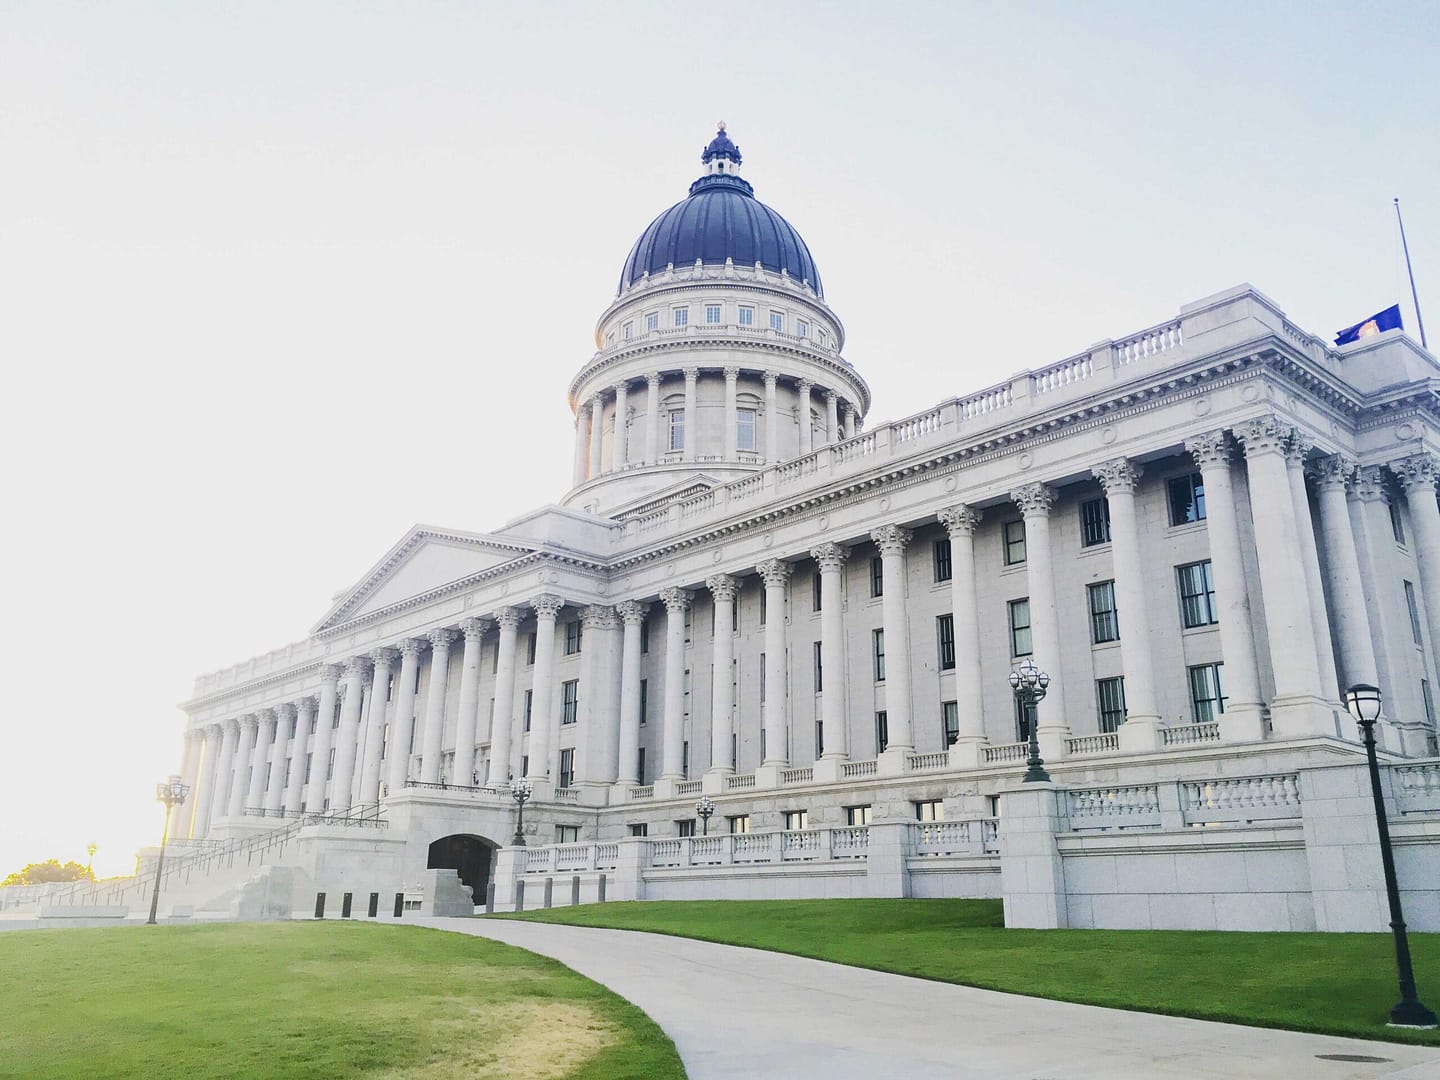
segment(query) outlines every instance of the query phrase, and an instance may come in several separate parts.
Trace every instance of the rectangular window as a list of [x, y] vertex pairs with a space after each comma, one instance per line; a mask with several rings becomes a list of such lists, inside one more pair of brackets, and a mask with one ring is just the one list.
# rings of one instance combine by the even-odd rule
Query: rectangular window
[[630, 837], [648, 837], [648, 823], [634, 823], [629, 826]]
[[916, 820], [923, 822], [939, 822], [945, 820], [944, 807], [943, 801], [939, 800], [926, 800], [913, 803]]
[[1429, 682], [1425, 679], [1421, 679], [1421, 684], [1422, 700], [1426, 718], [1432, 728], [1435, 726], [1436, 718], [1434, 704], [1431, 690]]
[[1021, 698], [1015, 697], [1015, 713], [1017, 733], [1017, 740], [1021, 742], [1028, 741], [1031, 729], [1037, 718], [1037, 706], [1033, 704], [1022, 704]]
[[688, 325], [688, 308], [684, 307], [678, 307], [673, 309], [673, 327], [684, 327]]
[[1126, 711], [1123, 682], [1123, 677], [1098, 679], [1096, 683], [1099, 726], [1099, 731], [1103, 733], [1114, 733], [1125, 720]]
[[823, 691], [822, 643], [816, 640], [813, 644], [813, 673], [814, 691], [817, 695]]
[[334, 769], [334, 764], [336, 756], [336, 748], [330, 748], [328, 756], [326, 774], [325, 778], [327, 782], [333, 779]]
[[[530, 632], [527, 636], [527, 664], [532, 666], [536, 663], [537, 636], [537, 632]], [[416, 689], [418, 692], [418, 672], [417, 675], [417, 685]]]
[[762, 627], [766, 624], [768, 612], [768, 590], [762, 587], [759, 593], [759, 623]]
[[1082, 546], [1087, 547], [1108, 543], [1111, 539], [1108, 500], [1103, 497], [1083, 501], [1080, 508], [1082, 532]]
[[633, 321], [627, 321], [623, 324], [622, 331], [622, 335], [623, 339], [628, 340], [632, 339], [634, 327]]
[[954, 701], [944, 701], [942, 705], [942, 718], [945, 746], [953, 746], [958, 741], [959, 733], [959, 726], [958, 703]]
[[705, 320], [707, 324], [715, 325], [721, 323], [722, 319], [721, 305], [705, 305]]
[[1191, 666], [1188, 670], [1194, 720], [1197, 724], [1215, 721], [1224, 712], [1225, 700], [1222, 678], [1223, 663]]
[[304, 775], [306, 778], [306, 782], [308, 785], [308, 778], [311, 774], [313, 757], [313, 753], [307, 752], [305, 756], [304, 771]]
[[812, 611], [817, 612], [822, 611], [823, 593], [822, 575], [817, 571], [812, 577]]
[[738, 594], [731, 606], [731, 633], [738, 633], [739, 629], [739, 609], [741, 600]]
[[933, 548], [934, 581], [938, 583], [951, 580], [952, 576], [952, 551], [951, 542], [947, 537], [934, 541]]
[[691, 818], [689, 819], [680, 819], [675, 822], [676, 826], [676, 835], [682, 838], [692, 837], [696, 836], [695, 819]]
[[870, 559], [870, 593], [872, 598], [882, 597], [884, 592], [884, 566], [882, 557], [876, 556]]
[[1214, 591], [1211, 562], [1207, 560], [1177, 567], [1177, 580], [1182, 612], [1182, 624], [1185, 629], [1212, 625], [1218, 622]]
[[766, 653], [759, 653], [759, 681], [760, 701], [763, 705], [766, 701], [767, 681], [767, 676]]
[[888, 711], [880, 710], [875, 713], [876, 737], [877, 754], [882, 753], [888, 748]]
[[577, 843], [579, 839], [579, 825], [555, 825], [556, 844], [570, 844]]
[[737, 420], [736, 445], [737, 451], [753, 452], [757, 450], [757, 418], [756, 409], [738, 408], [736, 412]]
[[1008, 602], [1008, 612], [1011, 654], [1013, 658], [1031, 655], [1033, 650], [1032, 645], [1030, 610], [1028, 597]]
[[784, 811], [784, 831], [798, 831], [808, 828], [808, 810], [804, 809]]
[[1027, 560], [1025, 526], [1023, 519], [1003, 523], [1002, 532], [1004, 565], [1008, 566], [1023, 564]]
[[642, 654], [648, 654], [650, 650], [650, 625], [648, 620], [641, 622], [640, 631], [640, 646]]
[[1113, 580], [1088, 585], [1087, 589], [1092, 643], [1097, 644], [1112, 642], [1119, 639], [1118, 618]]
[[872, 805], [866, 804], [844, 808], [847, 826], [856, 827], [870, 826], [872, 817]]
[[809, 328], [808, 323], [802, 319], [796, 319], [795, 332], [797, 337], [804, 338], [808, 336]]
[[645, 747], [639, 747], [637, 754], [637, 777], [640, 785], [644, 785], [647, 783], [646, 772]]
[[874, 682], [882, 682], [886, 680], [885, 661], [885, 651], [884, 628], [877, 628], [872, 631]]
[[641, 679], [639, 691], [639, 722], [642, 726], [647, 723], [648, 715], [648, 679]]
[[578, 717], [578, 688], [579, 684], [578, 680], [568, 680], [562, 683], [562, 712], [561, 725], [567, 725], [576, 724]]
[[1414, 644], [1423, 646], [1423, 641], [1420, 616], [1416, 591], [1412, 582], [1405, 580], [1403, 584], [1409, 615]]
[[1406, 543], [1405, 532], [1400, 508], [1397, 502], [1390, 502], [1389, 507], [1389, 515], [1395, 542], [1402, 545]]
[[784, 314], [781, 312], [771, 310], [769, 314], [769, 326], [771, 330], [783, 332], [784, 328]]
[[737, 310], [738, 316], [738, 324], [741, 326], [754, 326], [754, 308], [747, 306], [739, 306]]
[[523, 731], [528, 732], [531, 730], [533, 691], [532, 689], [526, 689], [523, 694]]
[[645, 315], [645, 330], [649, 332], [658, 330], [658, 312], [650, 312]]
[[953, 614], [945, 614], [937, 617], [938, 655], [939, 668], [943, 671], [955, 669], [955, 650]]
[[727, 821], [730, 833], [735, 834], [750, 833], [750, 819], [748, 814], [742, 814], [727, 817]]
[[1205, 500], [1202, 473], [1197, 472], [1170, 479], [1167, 484], [1170, 520], [1171, 527], [1200, 521], [1206, 518]]
[[573, 655], [581, 652], [582, 623], [577, 620], [565, 623], [565, 630], [564, 649], [565, 655]]
[[574, 748], [566, 748], [559, 751], [559, 788], [568, 788], [573, 785], [574, 777]]
[[685, 441], [685, 411], [676, 409], [669, 412], [668, 423], [668, 450], [673, 451], [684, 450]]
[[689, 740], [682, 741], [682, 777], [688, 779], [689, 771]]
[[823, 721], [816, 719], [815, 726], [815, 758], [818, 759], [824, 755]]

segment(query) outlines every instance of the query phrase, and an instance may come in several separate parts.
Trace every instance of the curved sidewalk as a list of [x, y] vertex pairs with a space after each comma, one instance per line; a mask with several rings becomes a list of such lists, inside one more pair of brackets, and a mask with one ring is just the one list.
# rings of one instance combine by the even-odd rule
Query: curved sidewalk
[[[1440, 1079], [1440, 1049], [1261, 1029], [1064, 1003], [887, 974], [786, 955], [652, 934], [492, 919], [431, 919], [414, 920], [419, 924], [489, 938], [549, 956], [622, 995], [645, 1011], [673, 1038], [692, 1080], [925, 1078], [1091, 1078], [1202, 1077], [1330, 1080], [1385, 1077], [1432, 1080]], [[1318, 1058], [1323, 1054], [1384, 1058], [1381, 1062], [1346, 1062]]]

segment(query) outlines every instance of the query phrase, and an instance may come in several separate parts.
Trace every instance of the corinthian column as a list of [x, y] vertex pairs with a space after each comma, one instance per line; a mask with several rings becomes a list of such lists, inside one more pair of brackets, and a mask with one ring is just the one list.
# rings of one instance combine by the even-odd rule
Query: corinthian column
[[838, 412], [838, 395], [833, 391], [825, 391], [823, 395], [826, 406], [826, 444], [835, 444], [838, 440], [839, 427]]
[[941, 510], [937, 516], [948, 532], [951, 545], [951, 603], [955, 658], [955, 685], [959, 726], [958, 738], [952, 750], [951, 765], [958, 767], [979, 767], [982, 748], [986, 741], [980, 649], [979, 620], [973, 538], [982, 513], [962, 504]]
[[618, 739], [617, 787], [623, 787], [638, 784], [638, 758], [641, 717], [640, 711], [641, 653], [642, 625], [649, 609], [649, 604], [628, 599], [617, 605], [617, 611], [623, 621], [620, 721]]
[[311, 752], [311, 760], [304, 802], [306, 810], [313, 813], [322, 812], [326, 807], [326, 785], [330, 770], [330, 758], [333, 742], [333, 724], [338, 693], [337, 686], [341, 670], [333, 665], [324, 665], [320, 671], [321, 686], [317, 711], [315, 740]]
[[257, 715], [258, 727], [251, 760], [251, 770], [248, 791], [245, 804], [245, 809], [264, 809], [267, 775], [267, 766], [276, 728], [275, 712], [271, 709], [261, 709]]
[[612, 445], [612, 471], [620, 471], [626, 466], [628, 437], [627, 426], [628, 398], [628, 384], [623, 380], [615, 385], [614, 435]]
[[882, 757], [887, 761], [886, 772], [902, 772], [904, 755], [914, 750], [908, 615], [906, 601], [906, 582], [904, 554], [912, 536], [910, 531], [895, 525], [887, 525], [872, 531], [871, 538], [881, 552], [884, 584], [882, 610], [884, 635], [886, 680], [885, 701], [888, 718], [888, 747]]
[[1221, 429], [1187, 440], [1185, 446], [1201, 471], [1206, 498], [1206, 522], [1219, 620], [1219, 630], [1223, 659], [1223, 683], [1228, 699], [1219, 723], [1222, 742], [1254, 742], [1264, 738], [1261, 692], [1235, 501], [1228, 435]]
[[347, 661], [342, 682], [343, 701], [341, 706], [340, 723], [335, 735], [336, 756], [331, 787], [330, 808], [332, 812], [347, 812], [352, 806], [359, 723], [368, 664], [362, 657], [354, 657]]
[[725, 413], [724, 460], [734, 462], [737, 458], [738, 417], [737, 383], [740, 370], [738, 366], [728, 366], [723, 369], [725, 381]]
[[394, 706], [391, 716], [386, 754], [387, 795], [402, 792], [409, 777], [414, 731], [414, 707], [421, 653], [424, 643], [418, 639], [407, 639], [400, 642], [401, 668], [397, 681]]
[[[1393, 559], [1383, 556], [1394, 544], [1389, 491], [1384, 469], [1378, 466], [1362, 466], [1354, 473], [1348, 495], [1353, 537], [1356, 547], [1379, 676], [1374, 682], [1393, 700], [1397, 697], [1397, 682], [1408, 674], [1403, 658], [1413, 647], [1407, 619], [1394, 619], [1395, 613], [1405, 612], [1405, 600], [1393, 569]], [[1386, 749], [1403, 753], [1404, 741], [1390, 715], [1382, 714], [1375, 733], [1377, 744]]]
[[515, 674], [515, 662], [518, 640], [518, 629], [523, 617], [523, 611], [509, 606], [500, 609], [495, 615], [499, 630], [495, 691], [491, 722], [491, 752], [487, 782], [492, 787], [508, 782], [514, 720]]
[[733, 730], [734, 694], [732, 675], [734, 665], [733, 612], [739, 584], [729, 575], [716, 575], [707, 579], [706, 585], [712, 596], [714, 607], [714, 620], [711, 683], [711, 733], [710, 760], [706, 775], [722, 775], [733, 771], [731, 760], [731, 738]]
[[588, 445], [587, 414], [583, 406], [576, 409], [575, 432], [575, 443], [573, 473], [573, 484], [577, 487], [586, 482], [588, 470]]
[[839, 779], [838, 763], [849, 759], [849, 736], [847, 710], [848, 688], [845, 666], [842, 581], [849, 549], [837, 543], [827, 542], [819, 545], [810, 552], [820, 572], [821, 604], [821, 669], [822, 673], [821, 712], [823, 752], [822, 761], [835, 763], [822, 770], [825, 779]]
[[1147, 611], [1134, 493], [1142, 469], [1128, 459], [1118, 458], [1107, 462], [1091, 471], [1103, 487], [1108, 503], [1111, 525], [1112, 556], [1125, 692], [1126, 718], [1119, 730], [1120, 749], [1127, 752], [1159, 749], [1161, 721], [1155, 693], [1154, 671], [1151, 647], [1152, 636]]
[[210, 724], [205, 728], [206, 740], [200, 777], [200, 791], [196, 803], [196, 812], [193, 821], [192, 836], [204, 837], [208, 835], [218, 771], [218, 761], [223, 751], [224, 732], [221, 724]]
[[813, 434], [810, 415], [812, 382], [801, 379], [797, 385], [798, 400], [797, 405], [799, 440], [799, 455], [803, 457], [813, 452]]
[[581, 610], [582, 641], [575, 754], [572, 786], [611, 785], [617, 777], [618, 703], [618, 685], [613, 673], [614, 633], [618, 626], [615, 609], [604, 605], [589, 605]]
[[788, 766], [788, 712], [786, 637], [786, 585], [794, 569], [790, 564], [779, 560], [769, 560], [759, 564], [757, 570], [762, 578], [765, 590], [766, 620], [764, 633], [765, 653], [765, 699], [763, 707], [763, 725], [765, 748], [762, 766], [771, 787], [778, 783], [778, 771]]
[[469, 618], [461, 622], [460, 628], [464, 636], [464, 644], [453, 768], [451, 782], [462, 787], [474, 784], [474, 762], [479, 700], [479, 673], [483, 636], [490, 620], [479, 618]]
[[431, 631], [428, 635], [432, 648], [431, 665], [426, 700], [420, 779], [421, 783], [439, 783], [449, 666], [450, 646], [456, 636], [453, 630], [442, 628]]
[[781, 460], [779, 441], [777, 373], [772, 371], [765, 371], [763, 375], [765, 394], [765, 437], [764, 456], [767, 463], [773, 465]]
[[[235, 802], [235, 788], [240, 785], [244, 770], [239, 766], [241, 749], [242, 725], [238, 719], [230, 719], [223, 722], [223, 739], [220, 763], [217, 770], [216, 789], [212, 805], [211, 821], [234, 816], [230, 808]], [[243, 790], [239, 798], [243, 804]]]
[[549, 594], [543, 594], [530, 601], [537, 619], [536, 640], [536, 656], [533, 673], [531, 733], [527, 779], [544, 784], [550, 784], [550, 760], [554, 744], [554, 720], [552, 707], [556, 617], [565, 604], [563, 598]]
[[[1317, 491], [1321, 533], [1336, 611], [1335, 625], [1343, 674], [1342, 687], [1360, 683], [1379, 686], [1379, 677], [1359, 561], [1347, 501], [1347, 488], [1357, 469], [1356, 461], [1337, 454], [1321, 459], [1314, 470]], [[1359, 741], [1358, 730], [1352, 719], [1346, 723], [1346, 713], [1341, 716], [1345, 737], [1352, 741]]]
[[314, 697], [303, 697], [296, 704], [296, 719], [290, 752], [291, 762], [289, 779], [284, 798], [284, 810], [291, 815], [298, 814], [302, 807], [304, 787], [307, 775], [306, 764], [306, 751], [308, 735], [316, 714], [316, 705]]
[[364, 726], [361, 780], [358, 798], [361, 805], [368, 805], [378, 801], [380, 788], [386, 726], [386, 714], [395, 650], [381, 647], [371, 652], [372, 672], [368, 712]]
[[276, 707], [269, 772], [264, 799], [265, 810], [271, 814], [277, 813], [282, 807], [286, 779], [285, 770], [289, 733], [296, 714], [293, 704], [285, 703]]
[[1296, 429], [1292, 429], [1286, 448], [1287, 470], [1300, 546], [1299, 550], [1310, 606], [1312, 626], [1317, 652], [1317, 666], [1320, 677], [1320, 695], [1327, 701], [1339, 703], [1340, 695], [1328, 614], [1305, 476], [1306, 459], [1314, 444]]
[[660, 459], [660, 388], [662, 376], [657, 372], [645, 374], [648, 390], [647, 404], [646, 449], [645, 460], [647, 464], [657, 464]]
[[228, 720], [222, 774], [226, 781], [220, 812], [227, 818], [239, 817], [243, 809], [245, 796], [248, 784], [249, 763], [253, 748], [255, 731], [258, 725], [253, 715]]
[[1054, 575], [1049, 515], [1056, 499], [1055, 491], [1043, 483], [1033, 483], [1016, 490], [1011, 496], [1022, 512], [1025, 524], [1027, 577], [1035, 661], [1051, 678], [1049, 691], [1037, 708], [1037, 732], [1042, 756], [1049, 762], [1064, 756], [1069, 730], [1064, 711], [1059, 629], [1055, 596]]
[[698, 443], [696, 389], [699, 370], [695, 367], [688, 367], [682, 370], [685, 382], [684, 397], [684, 441], [682, 459], [687, 462], [696, 460]]
[[1418, 567], [1424, 603], [1425, 620], [1431, 650], [1440, 649], [1440, 507], [1436, 496], [1437, 462], [1433, 454], [1421, 453], [1396, 462], [1389, 466], [1406, 494], [1415, 541], [1415, 559]]
[[848, 403], [844, 405], [842, 412], [844, 431], [844, 437], [847, 439], [854, 438], [857, 432], [856, 417], [856, 411], [854, 406]]
[[670, 587], [659, 593], [666, 610], [666, 650], [664, 668], [664, 705], [662, 735], [662, 769], [661, 780], [674, 782], [684, 779], [684, 619], [693, 595], [685, 589]]
[[589, 475], [592, 479], [600, 475], [602, 470], [603, 423], [603, 395], [597, 393], [591, 398], [589, 464]]

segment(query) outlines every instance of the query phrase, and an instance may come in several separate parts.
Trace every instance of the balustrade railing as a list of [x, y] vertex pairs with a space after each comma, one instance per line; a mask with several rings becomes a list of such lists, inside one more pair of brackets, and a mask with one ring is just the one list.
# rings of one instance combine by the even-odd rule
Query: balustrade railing
[[798, 767], [781, 770], [781, 783], [784, 785], [813, 782], [813, 767]]
[[618, 863], [619, 847], [618, 842], [595, 843], [595, 868], [601, 870], [614, 869]]
[[1026, 761], [1029, 749], [1027, 742], [987, 746], [982, 749], [982, 760], [984, 764], [996, 764]]
[[1192, 745], [1220, 740], [1218, 720], [1212, 722], [1161, 728], [1161, 742], [1164, 747]]
[[1116, 751], [1119, 747], [1119, 738], [1118, 733], [1113, 733], [1068, 737], [1065, 741], [1067, 755], [1084, 755]]
[[934, 752], [910, 754], [906, 756], [906, 770], [912, 772], [917, 772], [947, 769], [949, 765], [949, 750]]
[[1156, 784], [1126, 785], [1066, 791], [1066, 799], [1070, 828], [1076, 831], [1091, 829], [1104, 830], [1119, 830], [1139, 828], [1159, 828], [1161, 821], [1158, 789]]
[[1225, 823], [1242, 824], [1258, 820], [1297, 819], [1301, 816], [1297, 774], [1282, 774], [1266, 776], [1180, 782], [1180, 804], [1185, 825]]
[[441, 791], [472, 796], [509, 796], [509, 787], [504, 785], [458, 785], [441, 782], [424, 782], [413, 780], [405, 780], [405, 789]]
[[579, 802], [579, 789], [571, 787], [561, 787], [554, 789], [554, 799], [558, 802]]
[[1113, 346], [1116, 364], [1127, 365], [1162, 353], [1180, 348], [1183, 344], [1179, 319], [1149, 329], [1116, 342]]
[[853, 779], [878, 775], [878, 761], [872, 760], [846, 762], [841, 765], [841, 779]]
[[727, 791], [754, 789], [756, 782], [755, 774], [735, 774], [725, 777], [725, 786]]
[[1428, 762], [1392, 767], [1393, 787], [1398, 810], [1401, 814], [1440, 811], [1440, 762]]
[[1074, 383], [1090, 378], [1094, 373], [1090, 353], [1070, 358], [1032, 373], [1031, 384], [1033, 392], [1038, 395], [1061, 389]]
[[911, 827], [911, 841], [916, 854], [921, 856], [974, 855], [998, 853], [998, 818], [983, 818], [953, 821], [914, 823]]
[[653, 797], [654, 793], [654, 785], [639, 785], [628, 788], [628, 799], [632, 801], [649, 799]]

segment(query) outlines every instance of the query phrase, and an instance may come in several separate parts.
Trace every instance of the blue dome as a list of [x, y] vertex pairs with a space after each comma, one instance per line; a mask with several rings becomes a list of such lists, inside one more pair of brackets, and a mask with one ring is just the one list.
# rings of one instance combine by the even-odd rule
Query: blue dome
[[[671, 265], [680, 270], [694, 265], [697, 259], [706, 265], [722, 265], [729, 259], [739, 268], [751, 268], [757, 263], [772, 273], [786, 272], [793, 280], [807, 283], [823, 298], [820, 276], [807, 246], [796, 230], [779, 214], [754, 198], [751, 184], [735, 174], [720, 173], [701, 177], [691, 185], [689, 197], [660, 214], [641, 235], [626, 259], [620, 281], [621, 291], [647, 274], [659, 274]], [[705, 150], [705, 160], [720, 157], [739, 162], [739, 149], [721, 132]]]

